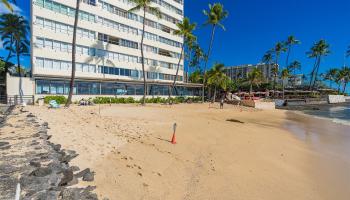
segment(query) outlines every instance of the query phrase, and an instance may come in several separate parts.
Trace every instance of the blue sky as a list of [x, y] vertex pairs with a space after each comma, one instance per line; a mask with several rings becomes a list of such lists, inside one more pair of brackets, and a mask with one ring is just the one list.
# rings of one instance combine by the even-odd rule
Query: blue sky
[[[343, 66], [344, 53], [348, 45], [350, 46], [350, 0], [245, 0], [222, 0], [220, 1], [230, 13], [229, 17], [224, 23], [227, 31], [218, 30], [216, 34], [214, 47], [211, 62], [221, 62], [227, 65], [253, 64], [259, 62], [264, 53], [273, 47], [276, 42], [285, 40], [289, 35], [293, 35], [303, 43], [294, 48], [291, 55], [291, 60], [301, 60], [304, 73], [309, 73], [310, 69], [313, 64], [313, 60], [307, 58], [306, 53], [316, 40], [325, 39], [330, 45], [332, 53], [323, 61], [321, 67], [323, 71], [330, 67], [334, 67]], [[217, 1], [203, 0], [186, 0], [185, 10], [186, 16], [190, 17], [192, 21], [198, 22], [199, 28], [196, 32], [200, 43], [204, 49], [208, 49], [208, 42], [210, 38], [210, 28], [200, 25], [205, 21], [205, 17], [201, 11], [208, 8], [207, 4], [212, 3]], [[280, 64], [285, 65], [285, 56], [282, 56]], [[350, 65], [350, 58], [348, 62]]]
[[[222, 0], [218, 1], [206, 0], [185, 0], [185, 15], [198, 24], [198, 28], [195, 32], [198, 36], [199, 41], [202, 47], [206, 50], [208, 47], [210, 28], [201, 26], [205, 20], [202, 10], [208, 8], [208, 3], [221, 2], [230, 13], [229, 18], [224, 23], [227, 31], [217, 30], [214, 43], [215, 44], [210, 62], [221, 62], [227, 65], [231, 65], [252, 64], [260, 62], [262, 55], [268, 50], [272, 48], [277, 41], [281, 41], [286, 39], [288, 35], [293, 35], [303, 43], [294, 48], [291, 55], [291, 60], [298, 60], [302, 62], [303, 71], [307, 73], [313, 64], [313, 60], [307, 58], [306, 53], [315, 41], [325, 39], [330, 45], [332, 53], [322, 61], [321, 69], [323, 71], [330, 67], [339, 67], [343, 65], [344, 53], [346, 49], [350, 44], [350, 0], [242, 0]], [[29, 19], [29, 0], [17, 0], [19, 11]], [[29, 57], [23, 61], [25, 66], [30, 66]], [[283, 55], [281, 59], [281, 64], [285, 63], [285, 58]], [[3, 51], [0, 51], [0, 56], [4, 56]], [[346, 61], [350, 65], [350, 58]]]

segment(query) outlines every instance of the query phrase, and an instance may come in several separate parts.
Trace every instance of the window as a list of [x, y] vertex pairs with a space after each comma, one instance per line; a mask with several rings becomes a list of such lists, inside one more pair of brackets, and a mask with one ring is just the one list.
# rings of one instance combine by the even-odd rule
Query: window
[[52, 69], [53, 68], [53, 64], [52, 60], [49, 59], [45, 59], [44, 64], [44, 68], [47, 69]]
[[40, 68], [44, 68], [44, 60], [41, 58], [36, 58], [36, 67]]
[[36, 42], [36, 46], [40, 48], [43, 48], [44, 46], [44, 39], [42, 38], [37, 38]]

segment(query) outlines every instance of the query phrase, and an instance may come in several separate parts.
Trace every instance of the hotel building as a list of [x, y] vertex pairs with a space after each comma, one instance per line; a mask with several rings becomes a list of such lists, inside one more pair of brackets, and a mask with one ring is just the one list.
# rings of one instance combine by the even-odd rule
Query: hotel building
[[238, 78], [244, 79], [248, 78], [248, 74], [255, 68], [258, 68], [262, 73], [265, 80], [272, 80], [273, 78], [272, 67], [273, 69], [273, 64], [268, 64], [260, 63], [256, 65], [247, 64], [247, 65], [234, 66], [226, 67], [225, 72], [225, 74], [233, 80], [240, 79]]
[[[143, 95], [143, 82], [140, 47], [141, 49], [142, 23], [145, 19], [145, 31], [144, 48], [148, 96], [168, 96], [168, 89], [175, 78], [177, 64], [180, 56], [183, 38], [172, 33], [177, 29], [176, 23], [183, 21], [184, 9], [183, 0], [152, 0], [152, 6], [160, 9], [162, 18], [158, 18], [150, 13], [146, 13], [146, 19], [142, 18], [142, 11], [127, 12], [136, 5], [128, 0], [81, 0], [77, 34], [76, 61], [76, 75], [74, 91], [75, 96], [90, 95], [107, 95], [111, 96], [124, 95]], [[31, 39], [32, 78], [34, 87], [35, 96], [48, 95], [64, 95], [68, 94], [71, 72], [72, 40], [76, 1], [70, 0], [32, 0], [32, 19], [31, 28], [32, 32]], [[184, 63], [182, 59], [177, 83], [177, 95], [185, 95], [192, 96], [199, 95], [200, 85], [184, 83]]]

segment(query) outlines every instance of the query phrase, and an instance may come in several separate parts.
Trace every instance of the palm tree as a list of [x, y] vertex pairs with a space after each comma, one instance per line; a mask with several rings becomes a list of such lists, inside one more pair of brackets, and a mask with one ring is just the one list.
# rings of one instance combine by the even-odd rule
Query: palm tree
[[289, 59], [292, 48], [295, 45], [300, 44], [300, 41], [296, 39], [293, 35], [292, 35], [288, 37], [286, 43], [285, 41], [285, 45], [287, 49], [286, 65], [286, 68], [289, 64]]
[[142, 101], [142, 103], [140, 104], [144, 105], [146, 104], [147, 86], [146, 79], [145, 66], [144, 59], [145, 61], [144, 52], [144, 48], [143, 50], [144, 42], [145, 29], [146, 21], [146, 13], [147, 11], [155, 15], [159, 18], [161, 18], [161, 13], [159, 9], [160, 8], [153, 7], [151, 6], [152, 0], [129, 0], [136, 5], [128, 11], [130, 12], [139, 11], [141, 10], [143, 13], [143, 24], [141, 41], [140, 45], [141, 57], [142, 70], [144, 86], [144, 93]]
[[347, 85], [350, 80], [350, 68], [348, 67], [344, 67], [340, 70], [341, 78], [342, 76], [343, 88], [342, 93], [344, 94], [346, 90]]
[[296, 76], [296, 70], [300, 70], [301, 68], [301, 63], [298, 61], [294, 61], [286, 68], [290, 71], [288, 72], [293, 71], [293, 75], [292, 77], [293, 81], [292, 83], [294, 88], [295, 84]]
[[279, 72], [279, 60], [281, 53], [286, 51], [286, 49], [283, 43], [281, 42], [277, 42], [273, 50], [272, 51], [274, 52], [275, 56], [275, 65], [273, 71], [273, 72], [275, 76], [273, 87], [274, 92], [276, 87], [277, 81], [277, 76]]
[[312, 68], [310, 83], [309, 88], [310, 90], [314, 88], [315, 84], [317, 81], [318, 73], [320, 66], [322, 58], [326, 56], [330, 53], [329, 47], [329, 43], [328, 45], [325, 40], [321, 40], [317, 42], [311, 47], [311, 48], [309, 52], [307, 52], [309, 58], [315, 58], [315, 61], [313, 69]]
[[26, 37], [26, 35], [16, 35], [16, 33], [14, 37], [15, 43], [15, 48], [14, 50], [16, 55], [17, 61], [17, 70], [19, 78], [19, 88], [20, 102], [23, 103], [23, 98], [22, 81], [22, 77], [20, 61], [20, 57], [23, 56], [27, 56], [29, 52], [29, 49], [30, 43]]
[[283, 95], [282, 97], [284, 100], [285, 96], [285, 80], [289, 78], [290, 76], [289, 71], [286, 67], [286, 69], [283, 69], [281, 73], [282, 85], [283, 92], [282, 95]]
[[[28, 47], [27, 34], [29, 30], [29, 27], [28, 22], [24, 17], [11, 13], [8, 14], [4, 14], [0, 16], [0, 30], [1, 40], [3, 41], [3, 45], [4, 47], [8, 52], [5, 62], [5, 73], [6, 75], [8, 71], [8, 69], [10, 64], [9, 61], [13, 56], [17, 55], [18, 59], [20, 55], [27, 53]], [[5, 74], [5, 83], [6, 81], [6, 76]], [[18, 66], [19, 65], [19, 61], [17, 58], [18, 62]], [[20, 88], [19, 87], [21, 93], [21, 86]]]
[[69, 93], [67, 103], [66, 101], [65, 107], [68, 108], [72, 102], [72, 97], [73, 95], [75, 75], [76, 67], [76, 34], [78, 25], [79, 17], [80, 4], [80, 0], [77, 0], [76, 2], [75, 17], [73, 30], [72, 49], [72, 67], [71, 76]]
[[264, 55], [262, 59], [262, 62], [268, 65], [269, 67], [270, 68], [273, 61], [273, 55], [271, 51], [267, 51]]
[[328, 80], [329, 82], [329, 88], [332, 88], [332, 85], [333, 81], [336, 81], [336, 76], [339, 70], [335, 68], [332, 68], [330, 69], [326, 72], [324, 76], [324, 80]]
[[[222, 21], [228, 17], [228, 13], [225, 9], [224, 11], [224, 6], [220, 3], [214, 3], [213, 5], [209, 4], [209, 11], [203, 10], [203, 14], [207, 16], [207, 20], [204, 25], [211, 25], [212, 29], [211, 32], [211, 37], [209, 45], [208, 51], [205, 57], [205, 63], [203, 73], [206, 74], [206, 70], [208, 62], [209, 59], [211, 54], [214, 40], [215, 31], [218, 26], [225, 30], [225, 28], [223, 24], [222, 25]], [[204, 79], [202, 89], [202, 104], [204, 101], [205, 85], [204, 87], [206, 77], [204, 75]]]
[[[185, 48], [185, 44], [189, 47], [190, 45], [191, 47], [193, 42], [196, 38], [193, 34], [194, 29], [195, 31], [196, 25], [197, 24], [193, 23], [191, 25], [189, 18], [185, 17], [182, 22], [177, 24], [178, 30], [175, 30], [174, 33], [175, 35], [182, 36], [184, 39], [184, 43], [182, 46], [182, 48], [180, 56], [177, 67], [175, 78], [173, 83], [172, 88], [175, 89], [175, 87], [178, 75], [180, 64], [183, 57], [183, 53]], [[171, 93], [169, 93], [169, 98], [171, 95]]]
[[260, 86], [258, 85], [262, 82], [263, 78], [263, 75], [260, 69], [256, 68], [255, 68], [250, 72], [248, 74], [247, 80], [249, 81], [250, 87], [250, 93], [254, 92], [253, 91], [253, 86], [254, 84], [258, 86]]
[[6, 8], [12, 12], [13, 12], [13, 7], [11, 5], [9, 0], [1, 0], [1, 2]]
[[217, 62], [207, 73], [207, 78], [208, 85], [210, 85], [214, 86], [214, 93], [213, 100], [215, 103], [217, 89], [218, 87], [222, 87], [226, 80], [226, 76], [224, 72], [225, 68], [224, 64], [218, 63]]
[[203, 51], [201, 47], [196, 43], [197, 44], [193, 44], [192, 48], [191, 46], [192, 53], [192, 57], [189, 63], [190, 68], [191, 67], [194, 67], [198, 69], [196, 70], [199, 70], [201, 61], [203, 60], [205, 56]]
[[204, 83], [202, 82], [203, 80], [203, 76], [201, 72], [199, 71], [201, 70], [197, 70], [193, 72], [192, 72], [190, 76], [189, 75], [189, 79], [191, 83]]

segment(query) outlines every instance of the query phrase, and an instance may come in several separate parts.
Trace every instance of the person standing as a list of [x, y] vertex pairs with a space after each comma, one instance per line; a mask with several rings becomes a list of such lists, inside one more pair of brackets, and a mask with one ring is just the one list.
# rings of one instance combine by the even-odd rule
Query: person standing
[[221, 98], [220, 103], [220, 109], [223, 109], [224, 103], [224, 98]]

